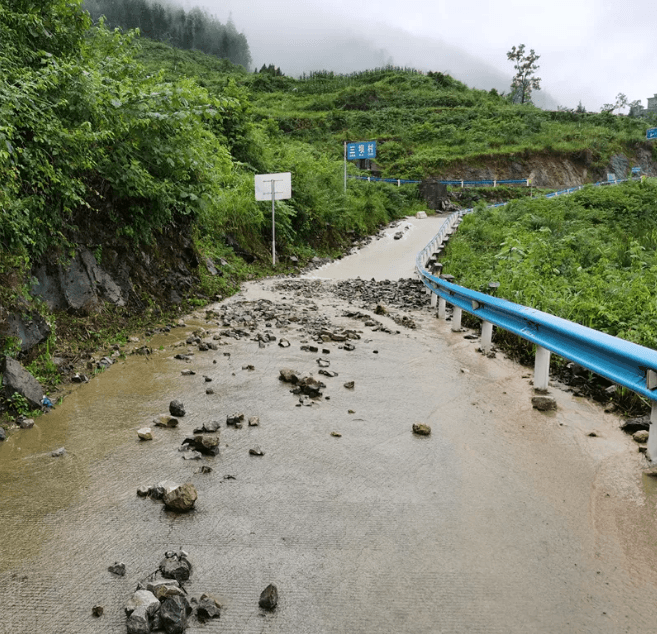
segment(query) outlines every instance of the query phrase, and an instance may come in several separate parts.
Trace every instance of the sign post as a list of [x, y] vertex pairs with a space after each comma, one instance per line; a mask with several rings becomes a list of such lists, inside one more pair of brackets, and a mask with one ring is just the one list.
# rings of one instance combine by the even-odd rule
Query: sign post
[[272, 263], [275, 268], [276, 262], [275, 237], [275, 200], [291, 199], [291, 172], [286, 173], [255, 175], [255, 196], [257, 201], [266, 201], [271, 200], [272, 208]]
[[372, 159], [376, 157], [377, 141], [366, 141], [368, 142], [344, 143], [344, 189], [346, 194], [347, 184], [347, 160]]

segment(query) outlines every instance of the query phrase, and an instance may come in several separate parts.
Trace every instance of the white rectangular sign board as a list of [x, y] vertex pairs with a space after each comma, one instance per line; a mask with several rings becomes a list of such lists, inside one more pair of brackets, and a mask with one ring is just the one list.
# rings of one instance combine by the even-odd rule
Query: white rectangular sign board
[[282, 200], [292, 198], [291, 179], [291, 172], [284, 173], [255, 175], [255, 195], [257, 201], [272, 201], [272, 181], [274, 185], [274, 200]]

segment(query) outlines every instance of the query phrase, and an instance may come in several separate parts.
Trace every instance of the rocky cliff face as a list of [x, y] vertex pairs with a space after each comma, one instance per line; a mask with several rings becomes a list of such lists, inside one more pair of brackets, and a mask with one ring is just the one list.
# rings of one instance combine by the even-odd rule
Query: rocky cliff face
[[20, 352], [25, 353], [46, 339], [50, 333], [50, 326], [37, 309], [38, 301], [42, 302], [51, 311], [64, 311], [80, 316], [86, 316], [100, 310], [107, 303], [139, 313], [152, 303], [165, 307], [180, 304], [198, 283], [199, 259], [187, 229], [179, 227], [162, 232], [150, 246], [136, 246], [131, 241], [103, 234], [102, 228], [93, 228], [87, 232], [79, 232], [76, 238], [79, 245], [70, 252], [49, 252], [32, 268], [30, 291], [33, 301], [20, 297], [10, 306], [0, 307], [0, 337], [11, 337], [20, 342]]

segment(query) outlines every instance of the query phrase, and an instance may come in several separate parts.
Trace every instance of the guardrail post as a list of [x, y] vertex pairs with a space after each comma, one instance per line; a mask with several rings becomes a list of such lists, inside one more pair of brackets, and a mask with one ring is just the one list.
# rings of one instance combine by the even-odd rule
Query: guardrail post
[[443, 321], [446, 317], [446, 301], [443, 297], [439, 297], [438, 302], [438, 315], [439, 319], [443, 319]]
[[657, 401], [652, 401], [651, 424], [648, 441], [647, 454], [649, 459], [653, 462], [657, 462]]
[[460, 307], [454, 305], [453, 308], [451, 330], [454, 332], [461, 332], [462, 310]]
[[484, 354], [488, 354], [491, 350], [492, 344], [493, 325], [491, 322], [483, 321], [482, 324], [481, 349]]
[[431, 307], [434, 308], [437, 306], [438, 298], [437, 294], [432, 292], [431, 301]]
[[549, 368], [551, 353], [550, 351], [540, 346], [537, 346], [535, 359], [534, 380], [534, 389], [542, 391], [548, 391], [549, 373]]

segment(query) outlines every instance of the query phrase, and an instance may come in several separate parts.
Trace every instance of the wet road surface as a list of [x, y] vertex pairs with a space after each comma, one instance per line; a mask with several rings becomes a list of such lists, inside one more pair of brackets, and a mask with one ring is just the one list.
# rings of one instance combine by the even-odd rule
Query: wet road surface
[[[221, 620], [203, 625], [192, 619], [188, 632], [400, 633], [653, 632], [657, 612], [656, 487], [640, 475], [643, 458], [617, 427], [617, 420], [594, 405], [553, 388], [560, 410], [547, 415], [531, 409], [528, 371], [502, 358], [488, 359], [476, 352], [476, 345], [426, 311], [413, 313], [418, 330], [403, 329], [385, 316], [374, 317], [397, 335], [375, 330], [343, 312], [360, 308], [323, 291], [293, 284], [280, 290], [272, 280], [254, 284], [227, 302], [233, 306], [268, 298], [283, 311], [308, 316], [326, 315], [333, 326], [357, 329], [361, 337], [350, 352], [334, 341], [321, 345], [319, 354], [299, 349], [310, 341], [300, 322], [269, 330], [290, 340], [290, 348], [223, 336], [218, 351], [195, 352], [189, 363], [172, 358], [189, 347], [180, 344], [195, 328], [222, 331], [204, 312], [186, 320], [188, 326], [151, 339], [152, 356], [129, 356], [78, 389], [31, 430], [16, 431], [0, 448], [0, 532], [2, 536], [0, 633], [124, 633], [123, 607], [138, 583], [154, 571], [166, 550], [186, 549], [195, 568], [187, 589], [191, 597], [214, 593], [224, 604]], [[195, 512], [185, 515], [169, 514], [158, 501], [136, 497], [136, 488], [166, 479], [193, 482], [200, 493]], [[178, 447], [193, 428], [209, 420], [221, 420], [221, 456], [200, 461], [184, 461]], [[326, 397], [309, 406], [302, 405], [277, 376], [284, 366], [324, 380]], [[135, 431], [166, 410], [173, 397], [183, 400], [188, 410], [178, 429], [153, 428], [155, 440], [140, 443]], [[279, 608], [271, 614], [258, 609], [258, 595], [271, 581], [279, 586]], [[238, 410], [261, 419], [260, 427], [226, 428], [225, 417]], [[318, 377], [317, 357], [327, 358], [338, 377]], [[410, 433], [413, 422], [430, 424], [433, 435], [419, 438]], [[126, 577], [116, 577], [106, 570], [115, 560], [127, 563]], [[97, 602], [106, 608], [100, 620], [90, 614]], [[211, 474], [194, 474], [201, 463], [213, 467]], [[66, 456], [53, 459], [49, 453], [64, 445]], [[248, 455], [258, 445], [265, 456]]]

